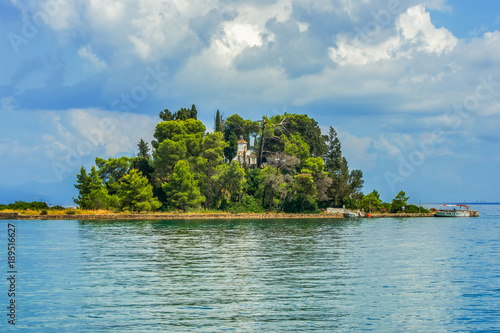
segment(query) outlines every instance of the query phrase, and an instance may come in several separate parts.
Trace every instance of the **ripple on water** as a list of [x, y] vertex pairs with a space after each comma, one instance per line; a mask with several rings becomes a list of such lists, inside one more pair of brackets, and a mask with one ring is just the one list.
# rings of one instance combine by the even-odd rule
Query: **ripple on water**
[[41, 331], [184, 331], [352, 331], [493, 331], [499, 328], [500, 308], [499, 219], [488, 216], [474, 219], [417, 219], [327, 220], [143, 221], [15, 221], [18, 229], [19, 280], [19, 328]]

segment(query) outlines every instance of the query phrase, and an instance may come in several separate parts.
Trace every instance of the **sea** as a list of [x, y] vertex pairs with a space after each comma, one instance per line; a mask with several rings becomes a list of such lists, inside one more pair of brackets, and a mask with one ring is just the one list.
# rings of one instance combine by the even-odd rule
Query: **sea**
[[[379, 332], [500, 332], [500, 205], [477, 204], [470, 207], [479, 211], [480, 218], [408, 218], [183, 220], [105, 221], [87, 220], [1, 220], [0, 245], [0, 331], [45, 332]], [[8, 252], [9, 243], [15, 243], [15, 251]], [[14, 240], [10, 230], [15, 228]]]

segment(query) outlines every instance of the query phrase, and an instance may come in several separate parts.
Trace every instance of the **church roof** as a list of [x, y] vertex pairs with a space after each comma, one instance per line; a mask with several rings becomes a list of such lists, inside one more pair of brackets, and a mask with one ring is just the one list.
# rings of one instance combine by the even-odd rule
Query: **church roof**
[[237, 141], [239, 142], [237, 143], [247, 143], [245, 140], [241, 139]]

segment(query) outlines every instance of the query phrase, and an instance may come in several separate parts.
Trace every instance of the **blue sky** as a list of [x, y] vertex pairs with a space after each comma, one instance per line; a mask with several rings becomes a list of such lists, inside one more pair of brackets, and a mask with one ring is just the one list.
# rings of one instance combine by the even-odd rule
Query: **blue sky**
[[76, 193], [73, 185], [80, 166], [91, 167], [95, 157], [132, 156], [141, 137], [150, 141], [161, 110], [168, 108], [172, 111], [196, 104], [200, 118], [210, 129], [217, 108], [227, 116], [236, 113], [250, 120], [285, 112], [305, 113], [317, 120], [325, 131], [332, 125], [338, 132], [350, 167], [363, 170], [365, 177], [365, 194], [376, 188], [388, 202], [403, 188], [414, 202], [499, 201], [500, 135], [500, 2], [436, 1], [252, 0], [152, 0], [140, 2], [129, 0], [55, 0], [31, 1], [9, 0], [0, 3], [0, 120], [0, 202], [19, 200], [42, 200], [54, 204], [71, 204]]

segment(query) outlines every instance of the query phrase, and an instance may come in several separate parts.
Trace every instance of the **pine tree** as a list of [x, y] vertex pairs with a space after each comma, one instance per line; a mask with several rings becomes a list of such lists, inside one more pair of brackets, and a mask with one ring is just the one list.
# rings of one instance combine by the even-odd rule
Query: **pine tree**
[[392, 201], [391, 208], [391, 213], [397, 213], [402, 211], [402, 207], [406, 205], [409, 198], [409, 197], [404, 196], [406, 195], [404, 191], [400, 191]]
[[164, 109], [166, 110], [160, 112], [159, 117], [164, 121], [170, 121], [174, 120], [174, 117], [172, 113], [167, 109]]
[[92, 168], [90, 174], [87, 174], [86, 170], [82, 165], [80, 172], [77, 176], [77, 184], [73, 185], [79, 190], [79, 194], [77, 199], [74, 199], [74, 202], [82, 208], [87, 209], [95, 209], [90, 198], [91, 193], [103, 189], [103, 184], [94, 165]]
[[152, 187], [149, 183], [147, 178], [143, 176], [141, 172], [135, 169], [131, 169], [128, 174], [124, 176], [120, 183], [120, 188], [118, 192], [118, 196], [120, 199], [121, 206], [123, 210], [138, 211], [136, 212], [145, 211], [150, 211], [158, 209], [162, 204], [157, 199], [153, 197]]
[[148, 144], [141, 138], [139, 143], [138, 144], [139, 151], [138, 154], [139, 157], [143, 157], [149, 159], [150, 157]]
[[196, 121], [197, 119], [197, 110], [195, 105], [193, 104], [191, 108], [190, 117], [191, 118], [195, 119]]
[[227, 133], [226, 131], [227, 137], [225, 140], [228, 144], [228, 146], [224, 148], [224, 155], [228, 161], [231, 161], [236, 157], [238, 148], [238, 140], [234, 131], [228, 131]]
[[89, 192], [87, 188], [89, 180], [89, 177], [87, 173], [85, 168], [82, 166], [80, 170], [80, 174], [77, 174], [77, 180], [75, 185], [74, 185], [77, 190], [78, 188], [79, 193], [78, 198], [72, 200], [80, 207], [84, 204], [84, 199], [85, 197]]
[[182, 159], [176, 163], [170, 182], [161, 185], [167, 196], [167, 201], [171, 207], [179, 208], [185, 211], [187, 208], [198, 207], [206, 199], [200, 194], [200, 190], [193, 174], [190, 172], [188, 163]]
[[342, 167], [342, 157], [341, 144], [338, 138], [337, 133], [331, 125], [329, 128], [329, 133], [327, 143], [327, 151], [324, 157], [325, 163], [325, 169], [331, 173], [337, 170]]

